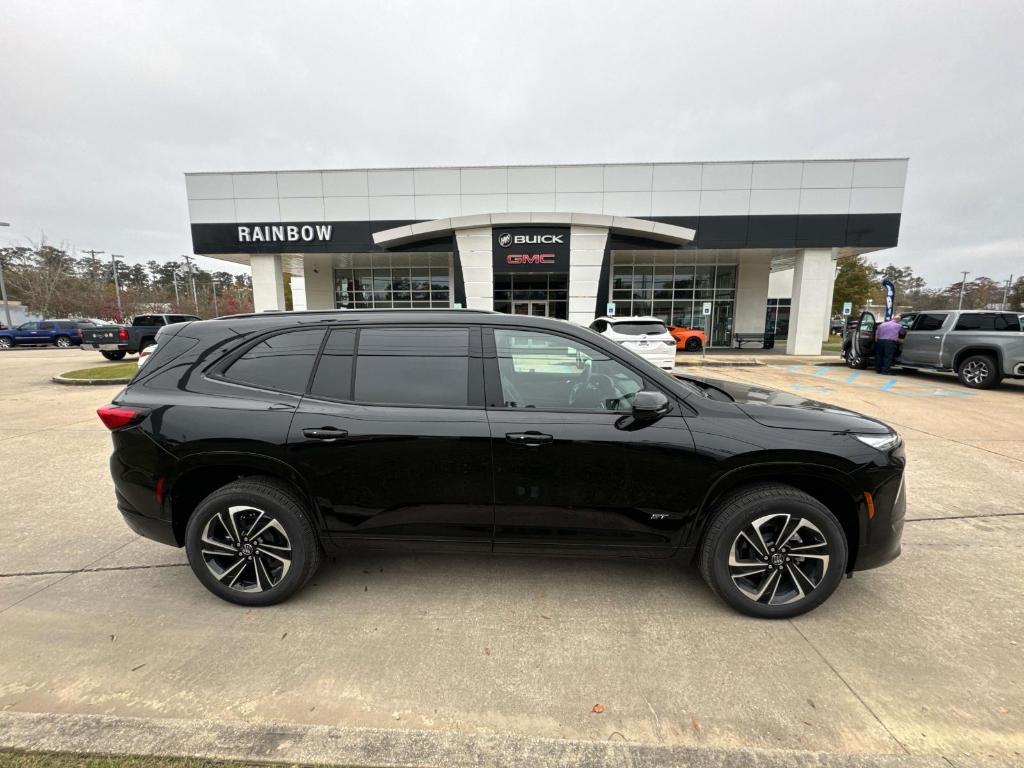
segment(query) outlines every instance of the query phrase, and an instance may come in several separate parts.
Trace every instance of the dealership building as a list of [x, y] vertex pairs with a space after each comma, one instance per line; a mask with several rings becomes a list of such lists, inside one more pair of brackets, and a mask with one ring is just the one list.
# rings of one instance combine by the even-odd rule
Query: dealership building
[[788, 354], [818, 354], [827, 335], [837, 258], [896, 246], [908, 163], [904, 158], [831, 160], [370, 169], [185, 174], [194, 253], [251, 266], [256, 310], [285, 309], [285, 281], [289, 281], [293, 309], [428, 308], [462, 307], [556, 317], [587, 325], [599, 315], [656, 315], [670, 324], [704, 328], [710, 347], [732, 347], [736, 335], [783, 331]]

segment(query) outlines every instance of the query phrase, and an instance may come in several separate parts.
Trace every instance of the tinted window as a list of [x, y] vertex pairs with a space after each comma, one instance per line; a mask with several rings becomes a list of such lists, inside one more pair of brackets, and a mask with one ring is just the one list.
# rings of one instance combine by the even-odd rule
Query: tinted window
[[921, 314], [918, 317], [912, 330], [917, 331], [936, 331], [942, 328], [946, 318], [946, 314]]
[[984, 314], [964, 314], [959, 317], [954, 330], [975, 331], [973, 330], [988, 331], [1020, 331], [1020, 324], [1017, 316], [1009, 313], [986, 313]]
[[40, 322], [38, 328], [41, 330], [52, 330], [55, 326], [55, 322]]
[[571, 411], [578, 410], [630, 411], [634, 395], [643, 388], [642, 378], [604, 353], [577, 341], [545, 333], [531, 331], [494, 329], [503, 402], [499, 405], [510, 408], [542, 408]]
[[144, 316], [138, 316], [133, 319], [132, 325], [137, 326], [150, 326], [163, 325], [164, 323], [163, 318], [158, 315], [148, 315]]
[[224, 377], [258, 387], [297, 393], [304, 392], [324, 334], [323, 329], [317, 329], [278, 334], [261, 341], [247, 351], [224, 372]]
[[310, 391], [311, 395], [340, 400], [351, 400], [353, 351], [356, 337], [356, 329], [337, 329], [332, 331], [318, 363]]
[[668, 328], [662, 323], [650, 321], [642, 322], [620, 322], [612, 324], [612, 330], [617, 333], [627, 335], [655, 335], [664, 334]]
[[444, 407], [465, 406], [469, 403], [469, 329], [463, 328], [371, 329], [362, 329], [359, 333], [354, 398], [358, 402]]
[[33, 330], [37, 329], [38, 323], [36, 322], [26, 322], [16, 328], [19, 330]]
[[194, 316], [182, 315], [168, 315], [167, 318], [167, 323], [172, 324], [192, 321], [200, 319]]

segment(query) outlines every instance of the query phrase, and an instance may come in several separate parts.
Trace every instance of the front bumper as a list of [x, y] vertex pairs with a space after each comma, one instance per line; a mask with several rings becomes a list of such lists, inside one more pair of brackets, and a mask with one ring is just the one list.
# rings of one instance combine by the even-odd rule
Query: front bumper
[[901, 545], [906, 513], [906, 484], [905, 471], [901, 471], [874, 490], [873, 495], [875, 513], [873, 517], [863, 516], [864, 524], [862, 528], [858, 551], [853, 570], [859, 571], [880, 567], [892, 561], [901, 554]]

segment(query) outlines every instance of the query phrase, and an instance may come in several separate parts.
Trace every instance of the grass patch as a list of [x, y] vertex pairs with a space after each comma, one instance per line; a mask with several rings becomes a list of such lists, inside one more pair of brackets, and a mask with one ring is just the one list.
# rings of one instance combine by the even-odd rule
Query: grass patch
[[63, 753], [22, 753], [0, 752], [0, 768], [250, 768], [259, 765], [254, 763], [215, 761], [191, 758], [170, 758], [119, 756], [86, 756]]
[[842, 341], [838, 342], [826, 342], [822, 344], [822, 351], [831, 351], [840, 352], [842, 349]]
[[90, 368], [80, 369], [61, 374], [65, 378], [86, 380], [103, 379], [111, 379], [130, 378], [138, 369], [137, 362], [133, 361], [131, 362], [119, 363], [112, 365], [104, 365]]

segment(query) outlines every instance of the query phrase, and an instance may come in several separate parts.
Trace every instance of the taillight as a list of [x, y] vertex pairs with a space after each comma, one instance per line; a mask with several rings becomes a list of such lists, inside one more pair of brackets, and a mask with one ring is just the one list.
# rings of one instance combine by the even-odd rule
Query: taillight
[[144, 409], [131, 407], [111, 405], [107, 405], [98, 409], [97, 413], [102, 422], [108, 429], [113, 430], [139, 422], [144, 418], [148, 411]]
[[127, 329], [122, 327], [118, 329], [118, 339], [121, 341], [129, 341], [129, 333]]

